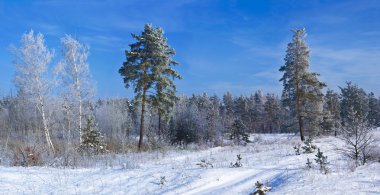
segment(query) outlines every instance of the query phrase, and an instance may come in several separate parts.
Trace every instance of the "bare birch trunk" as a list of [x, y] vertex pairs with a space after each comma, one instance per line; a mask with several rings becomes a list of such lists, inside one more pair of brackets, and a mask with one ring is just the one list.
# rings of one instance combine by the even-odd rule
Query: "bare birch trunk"
[[45, 107], [42, 96], [40, 94], [39, 96], [39, 109], [41, 114], [43, 125], [45, 136], [48, 146], [52, 151], [55, 155], [55, 149], [53, 144], [51, 140], [50, 131], [49, 133], [48, 123], [45, 111]]

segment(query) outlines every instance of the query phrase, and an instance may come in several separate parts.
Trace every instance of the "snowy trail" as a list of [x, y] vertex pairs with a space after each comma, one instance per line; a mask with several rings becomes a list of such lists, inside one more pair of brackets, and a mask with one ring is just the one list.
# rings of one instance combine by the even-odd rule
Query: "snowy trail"
[[[360, 167], [354, 172], [349, 171], [341, 156], [336, 154], [333, 149], [336, 142], [335, 138], [326, 138], [316, 141], [317, 145], [328, 155], [331, 165], [332, 173], [325, 175], [321, 174], [316, 167], [308, 172], [305, 168], [306, 157], [312, 159], [315, 154], [294, 155], [292, 148], [298, 139], [284, 135], [263, 135], [260, 142], [250, 144], [246, 146], [219, 147], [198, 151], [175, 150], [164, 153], [128, 154], [120, 163], [129, 162], [135, 162], [138, 166], [131, 168], [125, 168], [121, 166], [71, 169], [64, 169], [41, 167], [22, 168], [18, 167], [0, 167], [0, 194], [134, 194], [223, 194], [249, 194], [255, 191], [255, 182], [259, 181], [272, 187], [271, 194], [380, 194], [380, 162]], [[237, 154], [241, 154], [244, 167], [236, 168], [230, 168], [230, 163], [234, 163]], [[213, 164], [214, 168], [203, 168], [197, 165], [202, 159]], [[165, 181], [161, 182], [163, 176]]]
[[281, 172], [272, 172], [268, 173], [258, 172], [255, 170], [244, 170], [244, 172], [235, 174], [230, 174], [228, 179], [226, 179], [222, 182], [214, 183], [207, 184], [199, 187], [196, 187], [182, 194], [240, 194], [248, 194], [254, 191], [254, 186], [253, 184], [257, 181], [261, 179], [267, 179], [271, 178], [275, 175], [279, 174]]

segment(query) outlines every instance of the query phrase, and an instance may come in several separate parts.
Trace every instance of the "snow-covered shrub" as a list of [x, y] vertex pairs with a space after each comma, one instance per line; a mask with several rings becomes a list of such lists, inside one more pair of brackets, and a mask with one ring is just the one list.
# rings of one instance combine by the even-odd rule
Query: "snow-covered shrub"
[[49, 166], [62, 168], [63, 167], [76, 168], [81, 166], [81, 161], [85, 161], [85, 159], [89, 157], [87, 156], [83, 156], [83, 153], [79, 152], [77, 144], [73, 143], [68, 143], [58, 142], [55, 144], [56, 152], [54, 159], [49, 159], [48, 163]]
[[16, 166], [22, 166], [26, 167], [33, 166], [39, 166], [43, 164], [41, 156], [41, 152], [37, 151], [36, 147], [32, 147], [28, 146], [26, 147], [18, 147], [14, 150], [13, 165]]
[[252, 139], [251, 137], [251, 142], [255, 143], [259, 143], [263, 141], [263, 139], [261, 135], [254, 135]]
[[318, 151], [316, 155], [315, 154], [316, 158], [314, 159], [317, 164], [319, 164], [320, 168], [320, 171], [325, 174], [326, 174], [330, 171], [329, 170], [327, 166], [328, 165], [327, 156], [325, 156], [324, 157], [323, 152], [322, 153], [318, 147]]
[[355, 161], [348, 161], [347, 164], [348, 169], [352, 172], [356, 172], [355, 171], [357, 167], [357, 162]]
[[89, 118], [88, 120], [87, 118], [87, 123], [86, 127], [82, 130], [82, 142], [79, 147], [79, 152], [85, 152], [88, 154], [97, 154], [102, 153], [106, 151], [106, 146], [104, 142], [103, 141], [103, 137], [99, 129], [95, 123], [93, 118]]
[[380, 145], [378, 146], [373, 148], [372, 157], [374, 160], [380, 163]]
[[147, 149], [152, 150], [157, 149], [159, 148], [159, 144], [158, 137], [153, 130], [149, 129], [148, 130], [146, 134], [147, 140]]
[[258, 181], [255, 183], [256, 191], [252, 194], [255, 195], [264, 195], [271, 190], [271, 187], [266, 186], [262, 183]]
[[147, 133], [146, 134], [147, 139], [146, 144], [145, 146], [147, 150], [152, 150], [150, 151], [159, 150], [166, 150], [169, 146], [169, 144], [167, 142], [167, 140], [161, 139], [160, 140], [160, 135], [159, 135], [152, 129], [148, 129]]
[[244, 166], [243, 165], [241, 162], [242, 158], [240, 154], [238, 154], [237, 157], [237, 159], [235, 163], [230, 162], [232, 163], [230, 164], [232, 168], [236, 168]]
[[316, 144], [315, 146], [312, 142], [312, 139], [310, 138], [306, 139], [304, 142], [304, 146], [302, 146], [303, 152], [304, 154], [311, 153], [312, 153], [317, 149]]
[[202, 159], [201, 162], [197, 163], [196, 165], [197, 165], [203, 168], [213, 168], [213, 164], [209, 162], [204, 159]]
[[201, 137], [199, 132], [201, 132], [202, 126], [200, 122], [197, 106], [193, 105], [189, 105], [187, 108], [185, 104], [178, 107], [176, 107], [173, 112], [173, 116], [171, 120], [169, 125], [171, 141], [172, 144], [180, 145], [182, 144], [186, 145], [190, 143], [197, 143], [201, 141]]
[[339, 149], [344, 155], [351, 159], [355, 161], [357, 165], [355, 166], [363, 165], [372, 158], [373, 152], [373, 147], [374, 140], [373, 133], [373, 129], [366, 121], [355, 116], [355, 111], [350, 111], [353, 113], [348, 113], [349, 122], [341, 128], [340, 133], [340, 137], [345, 143], [344, 147]]

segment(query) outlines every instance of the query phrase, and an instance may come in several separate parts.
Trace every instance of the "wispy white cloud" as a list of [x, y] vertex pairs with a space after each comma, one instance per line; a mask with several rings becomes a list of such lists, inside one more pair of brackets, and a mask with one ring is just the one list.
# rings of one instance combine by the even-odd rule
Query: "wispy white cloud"
[[376, 61], [377, 60], [372, 57], [377, 57], [372, 55], [376, 54], [375, 55], [380, 51], [380, 49], [376, 48], [358, 49], [335, 49], [323, 47], [315, 47], [313, 48], [312, 49], [312, 54], [317, 57], [319, 57], [331, 59], [337, 61], [353, 61], [368, 60], [372, 63]]
[[252, 93], [255, 91], [255, 87], [251, 86], [244, 85], [226, 81], [220, 81], [218, 82], [208, 83], [208, 85], [204, 88], [208, 91], [210, 91], [216, 94], [222, 94], [228, 91], [233, 93], [234, 94], [243, 94], [247, 95]]
[[84, 36], [80, 37], [85, 43], [89, 44], [89, 46], [93, 49], [100, 51], [105, 51], [114, 50], [112, 51], [119, 50], [124, 50], [127, 45], [126, 40], [123, 40], [122, 38], [115, 36], [95, 35], [93, 36]]
[[313, 23], [326, 24], [330, 24], [332, 25], [337, 24], [341, 24], [349, 21], [349, 18], [345, 16], [331, 15], [327, 15], [328, 14], [324, 15], [320, 15], [313, 17], [310, 18], [310, 22]]
[[281, 72], [278, 71], [278, 69], [275, 69], [271, 70], [267, 70], [254, 73], [250, 76], [253, 79], [259, 78], [260, 79], [277, 80], [279, 80], [280, 79], [282, 75]]
[[235, 45], [240, 47], [245, 51], [255, 56], [270, 58], [275, 59], [282, 59], [284, 55], [286, 46], [286, 42], [277, 43], [273, 44], [274, 43], [269, 43], [263, 44], [259, 42], [255, 42], [252, 38], [244, 36], [233, 36], [229, 41]]
[[366, 31], [361, 33], [362, 35], [369, 36], [380, 36], [380, 30], [378, 31]]
[[282, 87], [280, 83], [276, 84], [270, 83], [266, 83], [256, 82], [243, 84], [231, 81], [219, 81], [215, 82], [209, 83], [205, 87], [205, 89], [219, 95], [221, 95], [228, 91], [233, 93], [234, 94], [239, 94], [250, 95], [257, 91], [257, 90], [261, 90], [265, 92], [266, 93], [271, 93], [280, 94]]
[[31, 25], [35, 27], [36, 28], [37, 28], [44, 34], [53, 36], [58, 37], [62, 36], [64, 34], [64, 30], [60, 25], [54, 24], [43, 22], [39, 22], [38, 23], [34, 23]]
[[[35, 1], [31, 4], [35, 7], [38, 7], [55, 10], [64, 13], [63, 9], [69, 11], [63, 17], [67, 21], [63, 21], [80, 28], [84, 28], [88, 30], [94, 30], [98, 32], [133, 32], [142, 29], [144, 24], [150, 22], [156, 25], [165, 25], [165, 30], [178, 31], [186, 29], [184, 22], [186, 12], [183, 11], [189, 4], [200, 3], [203, 1], [195, 0], [167, 1], [161, 1], [151, 0], [143, 1], [131, 0], [127, 1], [121, 0], [115, 0], [93, 1], [91, 0], [75, 1], [46, 0], [48, 1]], [[87, 16], [84, 18], [80, 17], [83, 15]]]
[[[359, 12], [380, 8], [380, 4], [379, 4], [378, 0], [369, 0], [363, 1], [358, 3], [357, 1], [353, 0], [349, 1], [343, 1], [339, 4], [337, 4], [342, 11], [346, 11], [355, 12], [353, 13]], [[337, 10], [338, 9], [333, 9], [337, 7], [332, 7], [333, 10]]]
[[321, 73], [321, 77], [330, 85], [329, 87], [335, 88], [338, 86], [344, 86], [346, 81], [352, 81], [356, 83], [369, 91], [373, 91], [379, 95], [380, 95], [379, 83], [380, 73], [380, 48], [368, 48], [346, 49], [334, 49], [323, 47], [313, 47], [311, 55], [311, 69]]

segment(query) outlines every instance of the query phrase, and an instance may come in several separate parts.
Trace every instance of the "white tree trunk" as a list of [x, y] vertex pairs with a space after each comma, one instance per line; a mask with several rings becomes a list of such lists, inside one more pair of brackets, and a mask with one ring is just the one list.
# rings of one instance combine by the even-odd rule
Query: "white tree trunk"
[[64, 113], [66, 114], [67, 126], [67, 132], [68, 130], [67, 135], [68, 133], [67, 138], [67, 144], [70, 145], [71, 145], [71, 122], [70, 109], [69, 104], [67, 100], [65, 100], [64, 103]]
[[52, 143], [50, 134], [48, 126], [48, 121], [45, 112], [45, 108], [42, 96], [40, 94], [39, 97], [39, 109], [41, 114], [43, 125], [45, 135], [48, 146], [52, 151], [54, 153], [55, 153], [55, 149], [53, 143]]
[[[81, 88], [79, 74], [79, 69], [77, 63], [76, 64], [75, 59], [73, 55], [74, 62], [75, 78], [76, 95], [78, 99], [79, 105], [78, 104], [79, 108], [78, 124], [79, 126], [79, 135], [80, 145], [82, 142], [82, 103], [81, 92]], [[72, 52], [72, 56], [73, 54], [75, 52]]]

